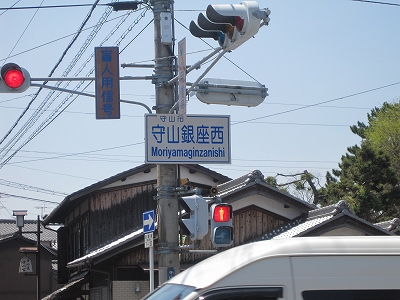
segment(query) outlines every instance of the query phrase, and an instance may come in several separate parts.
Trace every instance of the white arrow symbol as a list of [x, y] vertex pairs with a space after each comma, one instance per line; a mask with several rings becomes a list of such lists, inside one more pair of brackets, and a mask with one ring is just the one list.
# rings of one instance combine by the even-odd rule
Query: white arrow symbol
[[151, 215], [149, 213], [148, 215], [148, 219], [143, 220], [143, 226], [148, 226], [149, 228], [152, 227], [153, 221], [154, 221]]

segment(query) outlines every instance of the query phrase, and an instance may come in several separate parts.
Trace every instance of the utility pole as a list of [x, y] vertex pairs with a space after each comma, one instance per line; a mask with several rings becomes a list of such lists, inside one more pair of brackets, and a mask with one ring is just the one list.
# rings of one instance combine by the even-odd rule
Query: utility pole
[[40, 269], [41, 263], [41, 255], [40, 246], [41, 248], [40, 241], [41, 237], [40, 236], [41, 229], [40, 225], [41, 225], [40, 221], [40, 217], [38, 214], [37, 219], [37, 246], [36, 263], [37, 283], [37, 299], [40, 300], [41, 298], [41, 267]]
[[[159, 277], [159, 284], [161, 284], [179, 272], [180, 268], [179, 255], [178, 208], [178, 202], [175, 190], [178, 181], [177, 174], [177, 165], [171, 164], [159, 164], [157, 167], [157, 179], [158, 223], [158, 255]], [[166, 84], [173, 78], [174, 54], [172, 44], [163, 43], [161, 39], [164, 33], [161, 24], [162, 13], [168, 12], [171, 23], [171, 33], [173, 38], [172, 14], [173, 6], [173, 0], [154, 0], [154, 31], [155, 61], [154, 78], [156, 101], [156, 114], [168, 114], [175, 101], [173, 85]]]

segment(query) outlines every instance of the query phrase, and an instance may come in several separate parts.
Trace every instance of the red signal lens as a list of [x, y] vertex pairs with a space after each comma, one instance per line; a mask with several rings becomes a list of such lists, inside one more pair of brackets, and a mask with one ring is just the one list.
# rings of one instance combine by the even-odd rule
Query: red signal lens
[[3, 79], [6, 85], [11, 88], [16, 89], [22, 86], [25, 80], [22, 70], [13, 68], [8, 70], [4, 73]]
[[244, 19], [238, 16], [235, 16], [235, 25], [238, 31], [241, 32], [242, 32], [244, 24]]
[[228, 205], [216, 205], [213, 212], [213, 220], [216, 222], [227, 222], [230, 220], [231, 216], [231, 207]]

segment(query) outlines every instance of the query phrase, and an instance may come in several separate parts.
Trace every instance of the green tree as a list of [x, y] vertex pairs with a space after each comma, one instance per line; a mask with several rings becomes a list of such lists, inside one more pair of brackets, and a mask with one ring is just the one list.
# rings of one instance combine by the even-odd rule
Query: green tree
[[375, 152], [381, 151], [385, 154], [390, 157], [391, 162], [391, 166], [395, 172], [398, 179], [400, 179], [400, 107], [400, 103], [394, 103], [392, 104], [384, 103], [381, 109], [375, 109], [373, 118], [372, 115], [369, 121], [370, 125], [365, 128], [365, 137], [370, 143]]
[[[391, 104], [385, 103], [382, 107], [373, 109], [368, 116], [368, 125], [361, 122], [351, 128], [352, 132], [360, 136], [362, 141], [360, 146], [356, 145], [348, 148], [348, 153], [341, 158], [338, 169], [327, 172], [325, 187], [319, 190], [322, 204], [331, 204], [343, 199], [347, 201], [358, 216], [372, 222], [377, 222], [400, 216], [400, 199], [399, 170], [396, 166], [398, 153], [400, 149], [399, 145], [392, 141], [400, 141], [400, 115], [399, 104]], [[397, 148], [397, 153], [393, 154]], [[393, 117], [397, 115], [397, 119]]]

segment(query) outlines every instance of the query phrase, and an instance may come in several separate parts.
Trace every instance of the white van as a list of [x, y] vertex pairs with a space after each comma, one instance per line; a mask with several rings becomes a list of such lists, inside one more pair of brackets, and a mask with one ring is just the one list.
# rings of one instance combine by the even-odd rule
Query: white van
[[353, 299], [362, 300], [367, 299], [400, 300], [400, 237], [394, 236], [347, 236], [345, 237], [303, 237], [257, 242], [236, 247], [220, 253], [201, 262], [172, 278], [143, 299], [150, 300], [224, 300], [263, 299], [346, 300]]

